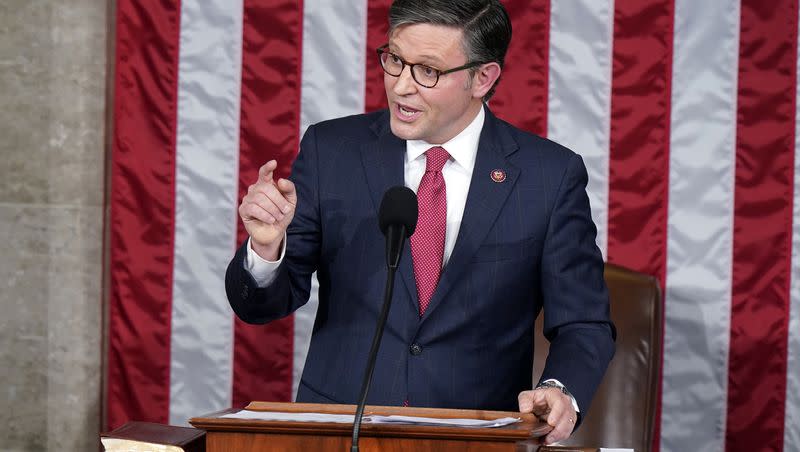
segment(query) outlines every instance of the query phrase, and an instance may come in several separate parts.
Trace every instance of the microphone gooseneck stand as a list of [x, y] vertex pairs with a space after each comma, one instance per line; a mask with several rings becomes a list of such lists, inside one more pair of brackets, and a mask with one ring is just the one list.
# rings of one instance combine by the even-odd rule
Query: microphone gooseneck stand
[[359, 433], [369, 387], [374, 371], [375, 363], [389, 309], [391, 302], [391, 296], [393, 288], [394, 277], [396, 269], [389, 268], [389, 271], [385, 291], [385, 298], [380, 315], [380, 319], [374, 335], [365, 377], [361, 390], [358, 407], [355, 415], [352, 440], [351, 452], [358, 452]]
[[383, 304], [379, 317], [368, 358], [363, 382], [353, 424], [351, 452], [358, 452], [359, 433], [370, 385], [373, 375], [382, 336], [386, 324], [391, 303], [395, 274], [397, 270], [406, 238], [413, 234], [418, 220], [418, 204], [416, 194], [406, 186], [394, 186], [385, 192], [379, 208], [379, 228], [386, 238], [386, 262], [388, 271]]

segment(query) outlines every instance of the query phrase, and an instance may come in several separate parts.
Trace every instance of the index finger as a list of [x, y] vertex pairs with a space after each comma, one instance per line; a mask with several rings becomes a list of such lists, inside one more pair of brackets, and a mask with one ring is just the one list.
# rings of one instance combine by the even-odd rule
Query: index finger
[[540, 389], [532, 391], [531, 404], [534, 412], [548, 410], [550, 404], [550, 400], [548, 397], [548, 391]]
[[259, 179], [261, 179], [268, 182], [272, 182], [274, 170], [277, 168], [277, 161], [273, 159], [269, 161], [263, 165], [259, 168]]

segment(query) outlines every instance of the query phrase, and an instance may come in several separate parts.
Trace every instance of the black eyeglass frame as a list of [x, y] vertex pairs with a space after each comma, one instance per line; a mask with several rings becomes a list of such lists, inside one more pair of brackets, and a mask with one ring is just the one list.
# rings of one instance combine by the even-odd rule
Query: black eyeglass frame
[[[407, 65], [410, 69], [410, 72], [413, 79], [417, 84], [426, 88], [432, 88], [436, 86], [441, 76], [451, 73], [476, 67], [487, 63], [485, 62], [473, 62], [454, 68], [446, 70], [440, 70], [432, 67], [426, 64], [416, 63], [410, 63], [394, 53], [389, 51], [388, 48], [389, 44], [385, 44], [376, 49], [381, 67], [386, 74], [395, 77], [399, 77]], [[436, 81], [430, 86], [424, 84], [417, 80], [414, 70], [414, 66], [422, 66], [430, 69], [436, 72]], [[384, 65], [382, 58], [383, 54], [388, 54], [398, 59], [401, 63], [401, 69], [399, 74], [395, 75], [387, 71]]]

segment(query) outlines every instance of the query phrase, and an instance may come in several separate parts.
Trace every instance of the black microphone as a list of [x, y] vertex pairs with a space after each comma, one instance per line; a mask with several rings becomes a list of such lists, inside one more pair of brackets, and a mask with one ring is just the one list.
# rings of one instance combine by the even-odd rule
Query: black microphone
[[382, 200], [379, 210], [379, 225], [382, 232], [386, 237], [386, 247], [387, 267], [396, 269], [398, 265], [405, 239], [410, 237], [414, 232], [418, 218], [418, 210], [417, 197], [412, 190], [404, 186], [395, 186], [386, 191]]
[[392, 296], [395, 273], [397, 269], [405, 240], [413, 234], [418, 220], [418, 210], [417, 197], [411, 189], [403, 186], [395, 186], [385, 192], [379, 210], [379, 226], [386, 238], [386, 255], [388, 272], [383, 306], [379, 317], [368, 360], [354, 421], [351, 448], [351, 452], [358, 452], [359, 432], [369, 388], [374, 371], [377, 354], [388, 315]]

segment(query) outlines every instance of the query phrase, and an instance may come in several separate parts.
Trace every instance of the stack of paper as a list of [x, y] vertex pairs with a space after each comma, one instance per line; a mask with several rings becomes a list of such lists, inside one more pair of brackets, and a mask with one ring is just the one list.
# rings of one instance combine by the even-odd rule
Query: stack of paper
[[[392, 415], [388, 416], [372, 415], [365, 415], [361, 422], [365, 424], [388, 424], [392, 423], [399, 424], [446, 426], [453, 427], [484, 428], [500, 427], [522, 421], [521, 419], [509, 417], [491, 420], [469, 419], [434, 418], [425, 417]], [[308, 422], [354, 423], [354, 415], [349, 415], [314, 413], [269, 412], [243, 410], [238, 412], [224, 415], [221, 417], [229, 418], [274, 421]]]

